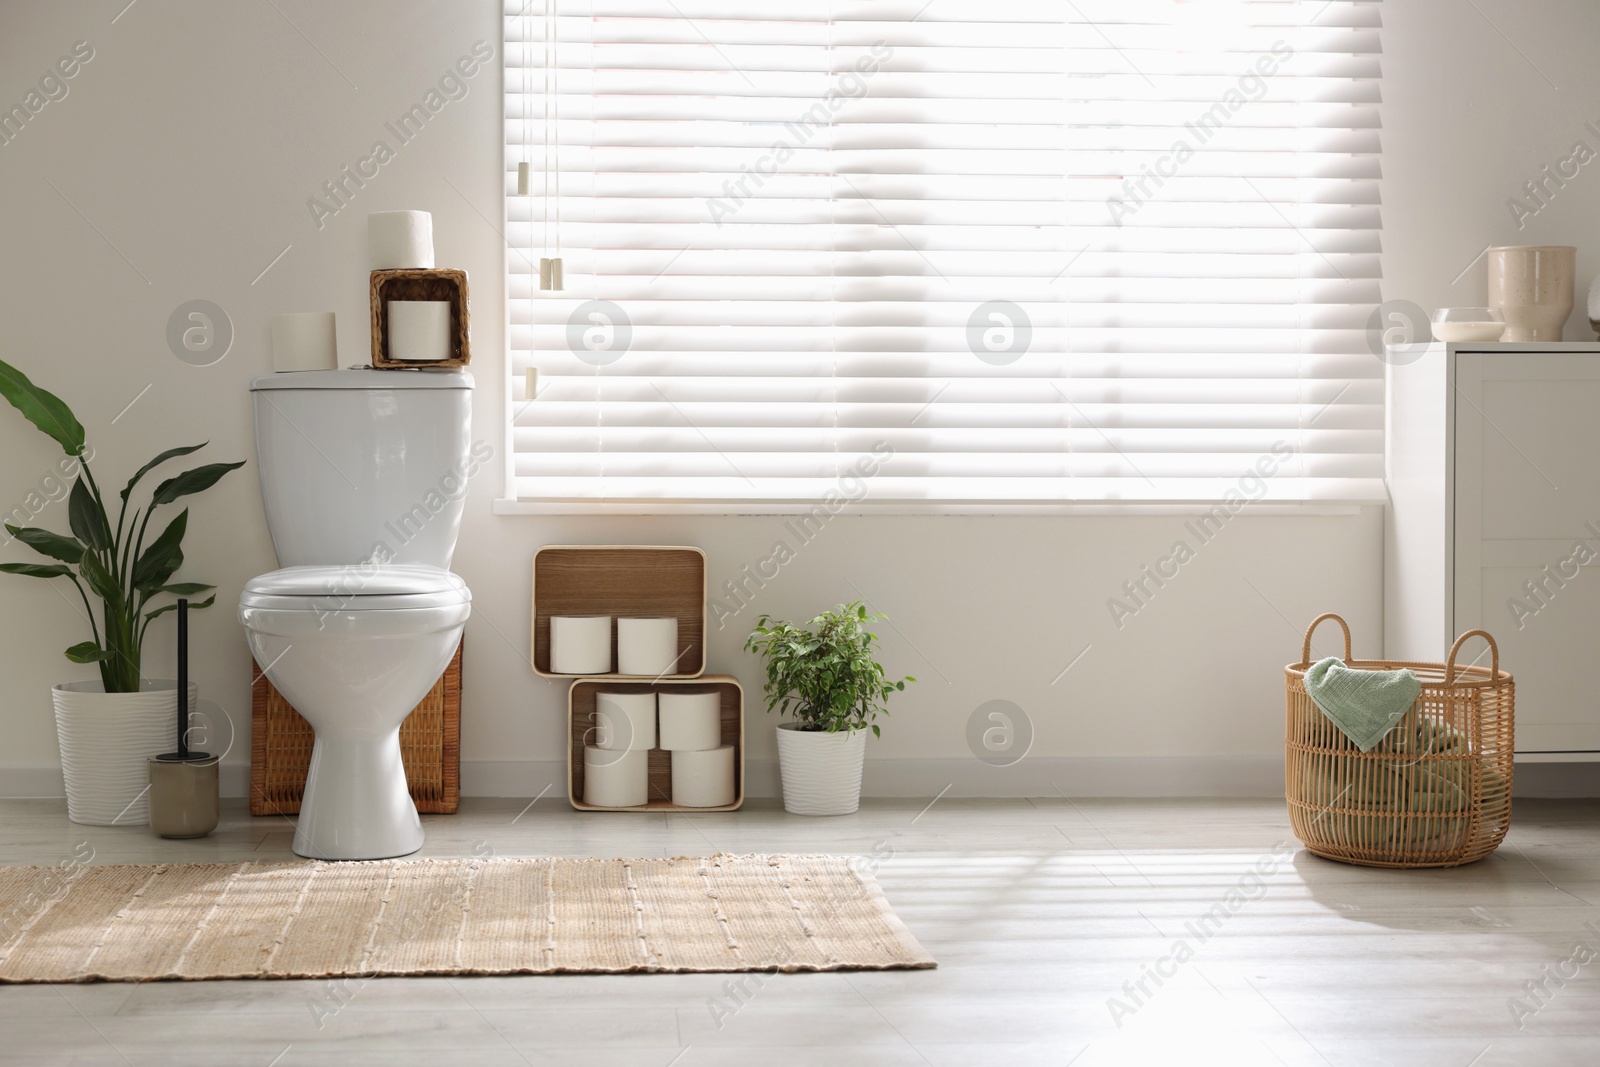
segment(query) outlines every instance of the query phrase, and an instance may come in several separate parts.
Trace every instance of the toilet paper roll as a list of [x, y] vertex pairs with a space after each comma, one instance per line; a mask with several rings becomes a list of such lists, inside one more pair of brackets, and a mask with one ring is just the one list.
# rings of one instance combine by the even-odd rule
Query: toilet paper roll
[[587, 745], [584, 755], [584, 774], [583, 803], [595, 807], [638, 807], [648, 802], [649, 754], [648, 750], [606, 750]]
[[702, 751], [676, 750], [671, 753], [671, 793], [673, 805], [683, 807], [716, 807], [730, 805], [735, 801], [735, 746], [723, 745], [716, 748]]
[[380, 270], [406, 268], [431, 268], [435, 266], [430, 212], [406, 210], [372, 213], [368, 215], [369, 258], [370, 270]]
[[390, 359], [421, 362], [445, 360], [450, 357], [451, 302], [444, 301], [396, 300], [387, 302], [388, 338], [388, 355]]
[[655, 693], [631, 693], [601, 692], [596, 694], [596, 723], [597, 731], [594, 741], [596, 747], [607, 750], [651, 749], [657, 746], [657, 699]]
[[677, 622], [676, 618], [617, 618], [617, 647], [618, 673], [656, 677], [678, 671]]
[[335, 313], [331, 312], [309, 312], [273, 315], [270, 322], [272, 358], [275, 372], [330, 370], [337, 369]]
[[704, 692], [662, 692], [659, 697], [659, 747], [666, 750], [701, 751], [718, 748], [721, 744], [721, 694], [716, 691]]
[[550, 620], [550, 672], [558, 674], [598, 675], [611, 673], [611, 620], [610, 616], [580, 617], [553, 616]]

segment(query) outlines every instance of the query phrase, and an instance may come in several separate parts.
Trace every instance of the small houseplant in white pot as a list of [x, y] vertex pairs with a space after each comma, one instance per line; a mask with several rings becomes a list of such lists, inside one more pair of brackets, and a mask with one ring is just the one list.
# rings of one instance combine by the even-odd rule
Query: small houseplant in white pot
[[858, 810], [867, 730], [880, 737], [876, 716], [887, 715], [886, 698], [916, 678], [889, 681], [882, 666], [873, 657], [877, 636], [867, 628], [872, 620], [887, 616], [870, 614], [859, 601], [820, 614], [803, 628], [761, 615], [744, 648], [765, 658], [767, 711], [793, 715], [793, 721], [778, 725], [777, 736], [785, 811], [801, 815], [839, 815]]
[[[74, 459], [79, 473], [68, 498], [69, 535], [6, 523], [7, 533], [53, 562], [43, 563], [0, 563], [0, 572], [49, 579], [68, 578], [79, 593], [93, 638], [64, 650], [73, 663], [98, 665], [99, 680], [58, 684], [52, 691], [70, 820], [91, 825], [136, 825], [148, 822], [146, 759], [172, 747], [176, 681], [144, 678], [141, 668], [142, 643], [151, 621], [176, 608], [176, 601], [157, 605], [158, 598], [195, 596], [215, 587], [197, 582], [170, 582], [183, 562], [182, 544], [189, 514], [185, 508], [146, 544], [151, 517], [157, 508], [208, 488], [244, 462], [206, 464], [160, 482], [145, 505], [129, 511], [131, 495], [146, 474], [168, 460], [197, 451], [205, 444], [168, 449], [140, 468], [123, 487], [115, 529], [88, 463], [85, 429], [64, 402], [0, 360], [0, 395]], [[215, 594], [190, 606], [201, 609], [214, 603]], [[192, 684], [187, 699], [192, 714], [197, 694]], [[91, 597], [99, 602], [98, 621]]]

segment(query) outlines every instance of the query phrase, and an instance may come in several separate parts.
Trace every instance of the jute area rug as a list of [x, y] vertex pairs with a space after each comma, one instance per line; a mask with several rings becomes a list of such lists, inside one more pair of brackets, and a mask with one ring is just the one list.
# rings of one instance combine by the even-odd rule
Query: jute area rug
[[927, 968], [937, 966], [888, 906], [876, 882], [841, 856], [719, 855], [701, 858], [603, 860], [540, 858], [0, 868], [0, 982], [558, 973], [785, 971]]

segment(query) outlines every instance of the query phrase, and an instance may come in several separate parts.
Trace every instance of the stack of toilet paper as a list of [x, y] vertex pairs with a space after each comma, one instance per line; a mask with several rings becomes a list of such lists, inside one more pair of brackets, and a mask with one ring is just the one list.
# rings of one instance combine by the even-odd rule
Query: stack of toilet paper
[[[387, 345], [380, 348], [375, 337], [374, 352], [382, 351], [389, 360], [421, 365], [449, 360], [452, 355], [453, 301], [432, 299], [392, 299], [384, 301], [383, 320], [386, 324]], [[368, 217], [369, 269], [374, 272], [403, 269], [433, 271], [435, 267], [431, 214], [425, 211], [401, 210], [372, 213]]]
[[649, 753], [657, 744], [657, 711], [656, 694], [652, 692], [598, 692], [596, 696], [594, 726], [586, 742], [584, 756], [584, 803], [591, 806], [613, 808], [642, 806], [649, 802]]
[[671, 752], [671, 784], [673, 805], [685, 807], [716, 807], [732, 804], [735, 797], [735, 750], [733, 744], [722, 744], [721, 693], [713, 689], [705, 691], [665, 691], [659, 694], [660, 748]]
[[[612, 618], [608, 616], [552, 616], [550, 620], [550, 672], [557, 674], [591, 675], [612, 673]], [[679, 658], [677, 618], [623, 618], [616, 618], [616, 674], [657, 678], [676, 672]]]
[[732, 804], [736, 794], [734, 745], [721, 743], [721, 695], [716, 689], [704, 691], [600, 692], [596, 694], [595, 722], [584, 751], [584, 804], [594, 807], [638, 807], [649, 802], [649, 751], [657, 747], [671, 753], [671, 802], [678, 807], [719, 807]]

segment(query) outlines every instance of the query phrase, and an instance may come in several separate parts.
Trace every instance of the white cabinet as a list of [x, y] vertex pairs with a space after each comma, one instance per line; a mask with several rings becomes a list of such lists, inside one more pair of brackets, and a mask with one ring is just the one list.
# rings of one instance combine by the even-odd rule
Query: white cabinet
[[1386, 475], [1391, 501], [1386, 520], [1385, 645], [1388, 658], [1438, 661], [1458, 633], [1479, 627], [1493, 634], [1517, 683], [1516, 748], [1520, 760], [1600, 760], [1600, 568], [1600, 344], [1433, 344], [1390, 350], [1386, 376]]

